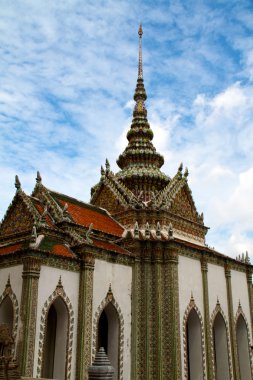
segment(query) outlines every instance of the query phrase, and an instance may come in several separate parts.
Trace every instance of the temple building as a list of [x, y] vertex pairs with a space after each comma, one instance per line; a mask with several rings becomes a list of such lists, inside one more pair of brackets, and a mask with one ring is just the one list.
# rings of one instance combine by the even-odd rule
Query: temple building
[[21, 376], [67, 380], [86, 380], [88, 368], [100, 347], [104, 347], [115, 370], [114, 380], [252, 380], [253, 368], [252, 348], [253, 330], [252, 266], [247, 255], [234, 259], [209, 248], [205, 241], [207, 230], [202, 213], [197, 211], [188, 182], [188, 170], [180, 164], [176, 173], [171, 177], [161, 171], [164, 160], [152, 143], [153, 133], [148, 122], [142, 64], [142, 27], [139, 31], [139, 56], [137, 84], [134, 95], [135, 104], [131, 126], [127, 134], [128, 145], [117, 161], [120, 170], [114, 174], [107, 159], [99, 182], [91, 190], [91, 199], [89, 204], [46, 188], [38, 171], [34, 190], [30, 196], [25, 193], [17, 176], [15, 180], [16, 193], [0, 225], [0, 351], [1, 347], [1, 326], [7, 326], [13, 343], [10, 352]]

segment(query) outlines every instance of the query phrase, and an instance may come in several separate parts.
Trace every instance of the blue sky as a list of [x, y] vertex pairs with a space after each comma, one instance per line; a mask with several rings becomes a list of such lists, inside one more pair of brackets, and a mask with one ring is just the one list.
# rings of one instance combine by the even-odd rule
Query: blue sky
[[41, 172], [44, 185], [88, 202], [90, 189], [100, 178], [100, 165], [108, 158], [113, 170], [117, 172], [116, 159], [127, 143], [125, 136], [131, 122], [134, 89], [136, 85], [138, 53], [138, 24], [142, 22], [144, 32], [143, 41], [144, 79], [148, 97], [147, 104], [149, 120], [155, 135], [154, 144], [167, 160], [162, 170], [173, 177], [181, 161], [189, 168], [189, 183], [199, 212], [204, 212], [205, 224], [210, 227], [206, 243], [224, 253], [234, 256], [247, 250], [253, 259], [253, 202], [252, 198], [253, 174], [253, 1], [137, 1], [48, 1], [18, 0], [14, 2], [2, 0], [0, 10], [0, 195], [0, 218], [2, 218], [15, 192], [14, 177], [18, 173], [23, 189], [28, 193], [32, 192], [37, 169]]

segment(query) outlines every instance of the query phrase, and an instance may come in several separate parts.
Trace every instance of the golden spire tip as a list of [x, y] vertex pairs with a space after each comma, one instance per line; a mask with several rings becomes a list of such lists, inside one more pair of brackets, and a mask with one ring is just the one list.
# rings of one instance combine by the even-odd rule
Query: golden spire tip
[[142, 24], [140, 24], [139, 28], [138, 33], [140, 37], [141, 38], [143, 34]]

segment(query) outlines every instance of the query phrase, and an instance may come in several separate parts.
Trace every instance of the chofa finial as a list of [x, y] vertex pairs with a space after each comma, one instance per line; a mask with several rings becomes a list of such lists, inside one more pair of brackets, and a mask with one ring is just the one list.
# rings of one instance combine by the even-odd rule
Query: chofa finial
[[15, 178], [15, 186], [17, 190], [17, 191], [21, 189], [21, 185], [18, 175], [16, 175]]
[[42, 178], [39, 171], [37, 171], [36, 181], [38, 184], [42, 182]]

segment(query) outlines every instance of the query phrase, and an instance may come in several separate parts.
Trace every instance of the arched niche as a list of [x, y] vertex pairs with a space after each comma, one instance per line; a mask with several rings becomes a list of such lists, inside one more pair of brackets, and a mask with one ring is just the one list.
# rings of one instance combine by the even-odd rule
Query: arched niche
[[186, 329], [187, 351], [187, 380], [203, 380], [204, 378], [203, 354], [202, 347], [202, 336], [201, 325], [199, 317], [195, 309], [192, 308], [188, 316], [186, 324]]
[[240, 313], [237, 319], [236, 324], [236, 330], [237, 346], [238, 352], [239, 366], [241, 379], [246, 380], [252, 380], [252, 374], [250, 362], [249, 344], [248, 335], [247, 325], [244, 316]]
[[13, 331], [14, 311], [13, 304], [11, 298], [10, 299], [9, 295], [6, 295], [0, 304], [0, 323], [3, 324], [1, 323], [7, 324], [11, 336], [13, 336]]
[[115, 371], [114, 373], [113, 380], [119, 380], [119, 363], [120, 349], [119, 345], [120, 341], [120, 321], [118, 313], [116, 309], [110, 301], [105, 307], [101, 313], [98, 321], [97, 334], [97, 348], [96, 346], [97, 352], [100, 347], [104, 347], [112, 366], [113, 366]]
[[116, 371], [112, 380], [123, 380], [124, 356], [124, 318], [120, 307], [118, 303], [115, 299], [110, 285], [106, 297], [101, 302], [94, 315], [93, 324], [93, 332], [92, 355], [92, 361], [94, 361], [97, 350], [101, 344], [107, 346], [107, 352], [110, 360]]
[[230, 380], [229, 362], [228, 341], [226, 324], [222, 315], [220, 312], [217, 312], [213, 322], [212, 333], [213, 331], [213, 340], [214, 362], [215, 366], [216, 380]]
[[12, 348], [11, 353], [14, 357], [15, 354], [16, 342], [18, 323], [19, 314], [19, 310], [17, 298], [11, 287], [10, 276], [8, 276], [8, 279], [5, 288], [3, 292], [0, 296], [0, 323], [5, 323], [8, 325], [10, 333], [13, 339], [14, 344]]
[[68, 341], [69, 316], [68, 309], [62, 297], [58, 296], [52, 303], [47, 311], [43, 351], [42, 377], [46, 378], [66, 380], [67, 353]]

